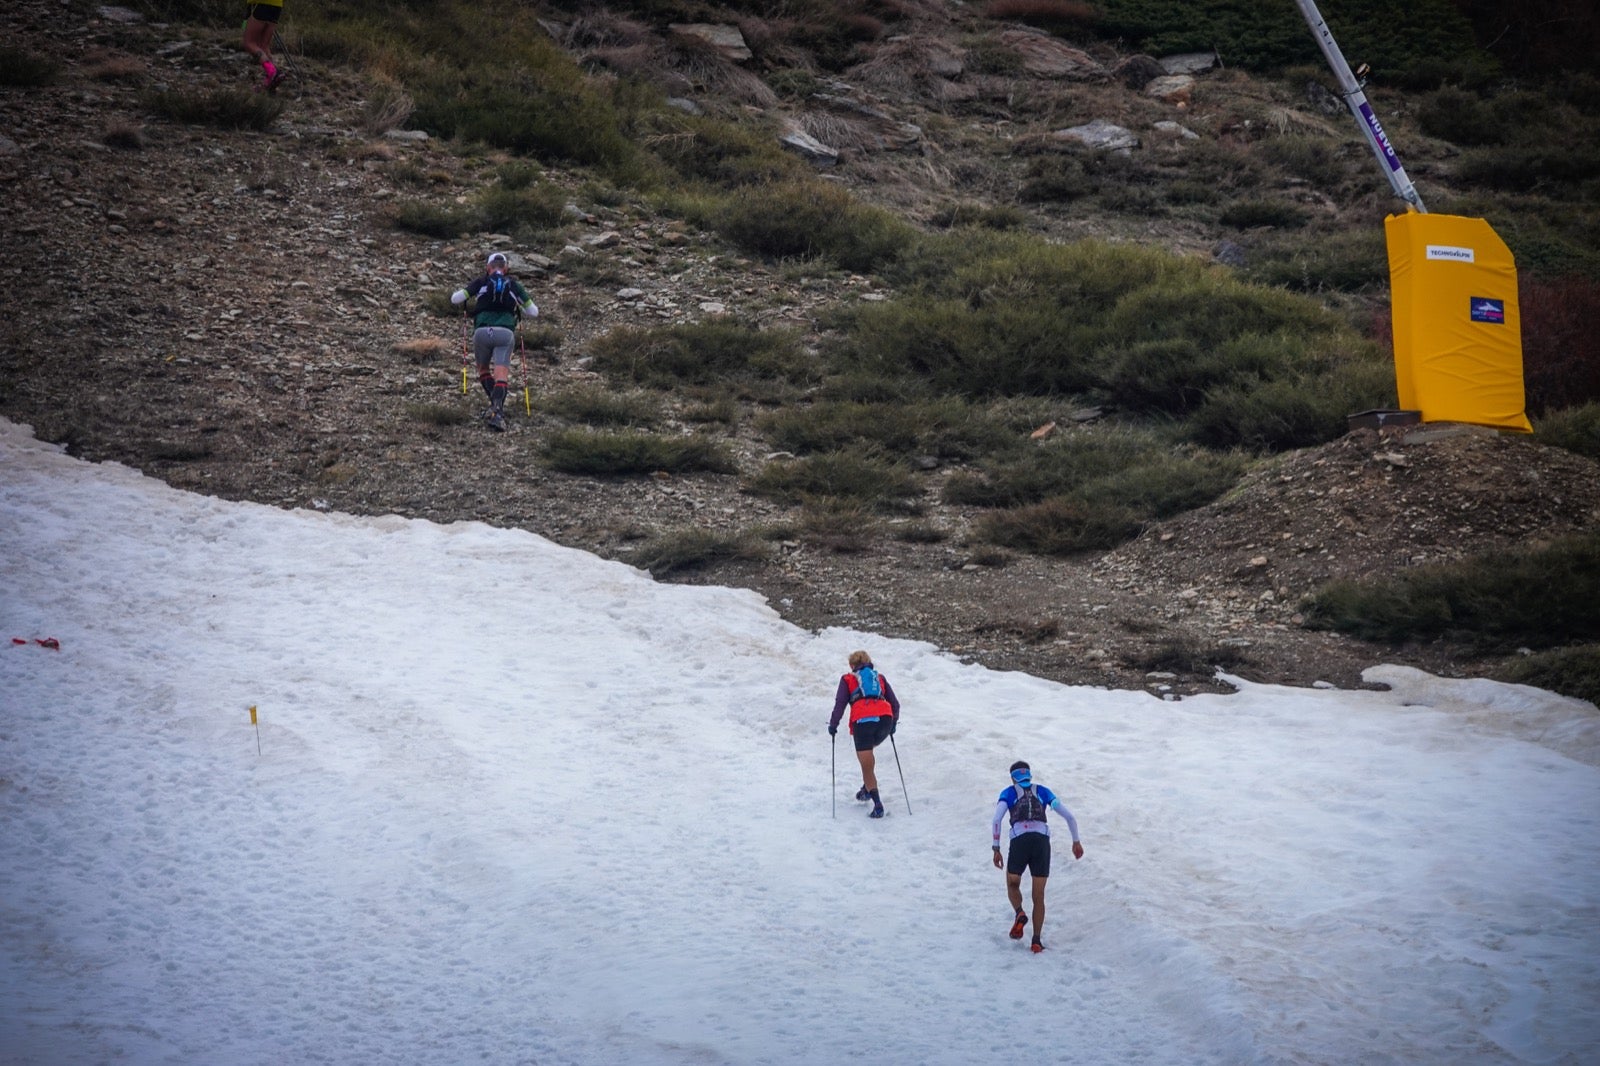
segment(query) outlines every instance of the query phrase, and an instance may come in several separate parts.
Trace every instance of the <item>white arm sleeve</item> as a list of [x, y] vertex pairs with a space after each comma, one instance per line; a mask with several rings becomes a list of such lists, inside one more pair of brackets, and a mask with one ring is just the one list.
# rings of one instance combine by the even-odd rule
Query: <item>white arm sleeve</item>
[[1079, 842], [1079, 829], [1075, 818], [1070, 810], [1057, 797], [1052, 800], [1051, 807], [1062, 815], [1066, 822], [1073, 842]]
[[994, 846], [998, 847], [1000, 843], [1002, 822], [1009, 809], [1006, 803], [998, 800], [992, 818], [992, 841]]

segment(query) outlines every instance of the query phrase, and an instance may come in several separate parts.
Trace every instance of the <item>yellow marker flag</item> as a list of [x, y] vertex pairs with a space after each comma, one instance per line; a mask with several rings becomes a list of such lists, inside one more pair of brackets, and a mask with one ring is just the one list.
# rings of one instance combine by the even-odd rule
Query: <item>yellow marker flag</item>
[[258, 724], [257, 717], [257, 708], [254, 704], [249, 707], [250, 718], [253, 726]]

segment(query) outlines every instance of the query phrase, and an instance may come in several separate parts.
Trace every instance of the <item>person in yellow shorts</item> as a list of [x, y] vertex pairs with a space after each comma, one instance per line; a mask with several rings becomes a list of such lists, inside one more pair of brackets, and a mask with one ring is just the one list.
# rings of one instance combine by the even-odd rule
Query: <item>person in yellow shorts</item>
[[273, 92], [283, 80], [284, 74], [273, 61], [271, 50], [277, 27], [282, 12], [283, 0], [269, 0], [250, 4], [244, 31], [243, 45], [246, 51], [260, 62], [264, 78], [258, 88], [262, 92]]

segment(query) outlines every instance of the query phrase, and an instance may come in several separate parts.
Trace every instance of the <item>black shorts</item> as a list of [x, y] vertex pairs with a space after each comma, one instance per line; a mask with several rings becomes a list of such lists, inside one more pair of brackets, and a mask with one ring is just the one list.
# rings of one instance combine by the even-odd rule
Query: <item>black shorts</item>
[[875, 748], [887, 738], [893, 721], [892, 716], [884, 716], [875, 721], [857, 721], [852, 734], [855, 751], [866, 751]]
[[280, 19], [282, 7], [273, 5], [261, 4], [252, 4], [249, 8], [248, 17], [262, 22], [277, 23]]
[[1033, 877], [1046, 879], [1049, 875], [1051, 852], [1050, 837], [1044, 833], [1028, 832], [1011, 839], [1006, 866], [1007, 874], [1019, 875], [1030, 868]]

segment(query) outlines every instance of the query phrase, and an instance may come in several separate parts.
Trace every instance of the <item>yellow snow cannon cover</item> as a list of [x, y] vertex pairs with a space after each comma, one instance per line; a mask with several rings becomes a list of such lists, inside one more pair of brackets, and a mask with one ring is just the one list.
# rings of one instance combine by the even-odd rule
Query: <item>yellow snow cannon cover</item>
[[1386, 217], [1385, 224], [1390, 271], [1392, 315], [1399, 407], [1419, 411], [1423, 422], [1453, 421], [1531, 433], [1532, 428], [1526, 416], [1516, 269], [1512, 253], [1484, 219], [1414, 212]]

